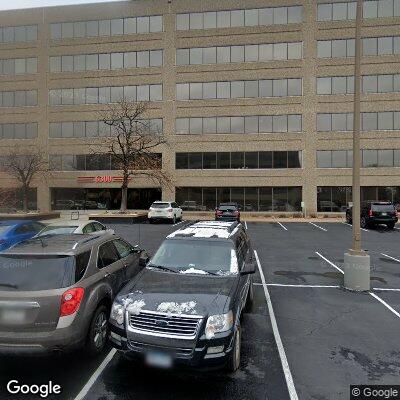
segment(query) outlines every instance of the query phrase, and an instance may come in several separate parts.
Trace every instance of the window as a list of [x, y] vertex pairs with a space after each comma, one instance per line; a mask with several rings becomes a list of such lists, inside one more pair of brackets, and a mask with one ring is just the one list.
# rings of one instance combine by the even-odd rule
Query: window
[[120, 259], [120, 257], [113, 243], [114, 242], [108, 242], [99, 246], [98, 255], [97, 267], [100, 269], [104, 268], [116, 262]]
[[0, 139], [33, 139], [37, 137], [38, 128], [37, 127], [37, 123], [22, 123], [18, 124], [0, 124]]
[[82, 253], [78, 254], [75, 258], [75, 283], [80, 281], [83, 277], [85, 273], [90, 259], [91, 253], [90, 249], [89, 251]]
[[37, 32], [38, 28], [37, 25], [25, 25], [21, 26], [0, 27], [0, 43], [6, 43], [29, 42], [37, 40]]
[[116, 239], [118, 240], [114, 240], [113, 242], [120, 257], [120, 258], [124, 258], [129, 256], [133, 251], [133, 247], [122, 239]]

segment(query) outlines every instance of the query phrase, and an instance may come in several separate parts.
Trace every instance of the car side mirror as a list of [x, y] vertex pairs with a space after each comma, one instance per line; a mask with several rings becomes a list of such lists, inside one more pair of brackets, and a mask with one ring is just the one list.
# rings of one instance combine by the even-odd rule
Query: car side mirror
[[149, 255], [144, 251], [143, 250], [139, 258], [139, 266], [141, 267], [145, 267], [149, 261], [150, 259]]
[[242, 275], [254, 274], [256, 271], [256, 264], [254, 258], [251, 258], [248, 263], [244, 266], [240, 272], [241, 276]]

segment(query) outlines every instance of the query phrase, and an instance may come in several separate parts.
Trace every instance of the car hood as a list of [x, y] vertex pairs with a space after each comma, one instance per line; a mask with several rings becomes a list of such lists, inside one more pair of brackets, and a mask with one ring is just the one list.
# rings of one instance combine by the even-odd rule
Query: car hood
[[225, 308], [229, 301], [230, 296], [237, 284], [236, 276], [219, 277], [195, 274], [185, 274], [164, 272], [148, 269], [146, 268], [133, 280], [124, 287], [117, 297], [117, 301], [121, 302], [133, 313], [138, 313], [142, 310], [165, 312], [173, 314], [180, 314], [199, 315], [203, 316], [226, 312]]

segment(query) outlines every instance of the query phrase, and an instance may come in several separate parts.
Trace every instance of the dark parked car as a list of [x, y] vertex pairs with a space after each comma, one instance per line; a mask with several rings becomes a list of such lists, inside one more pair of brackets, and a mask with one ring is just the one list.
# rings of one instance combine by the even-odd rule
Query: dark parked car
[[240, 213], [239, 206], [235, 203], [220, 203], [220, 204], [215, 210], [215, 219], [216, 221], [220, 220], [231, 221], [240, 221]]
[[20, 220], [9, 220], [7, 221], [0, 221], [0, 251], [7, 249], [12, 246], [27, 239], [29, 239], [34, 236], [46, 226], [41, 223], [36, 221]]
[[211, 221], [196, 223], [170, 234], [163, 243], [144, 269], [119, 293], [114, 302], [110, 316], [111, 332], [111, 341], [114, 347], [132, 358], [145, 360], [148, 365], [165, 368], [180, 365], [205, 368], [226, 366], [232, 372], [238, 368], [240, 362], [241, 346], [241, 317], [245, 306], [250, 307], [253, 296], [252, 275], [255, 271], [255, 261], [249, 238], [243, 226], [236, 222], [219, 222]]
[[23, 242], [0, 254], [0, 352], [58, 352], [64, 350], [85, 346], [90, 354], [96, 354], [102, 351], [107, 341], [109, 312], [115, 296], [121, 288], [140, 271], [139, 262], [142, 251], [113, 234], [106, 233], [102, 235], [78, 235], [74, 234], [39, 237]]
[[[365, 228], [369, 226], [375, 226], [379, 224], [385, 224], [389, 229], [393, 229], [398, 220], [396, 209], [393, 203], [389, 202], [375, 201], [370, 201], [366, 202], [362, 202], [361, 207], [361, 227]], [[348, 207], [346, 211], [346, 221], [352, 225], [352, 207]]]

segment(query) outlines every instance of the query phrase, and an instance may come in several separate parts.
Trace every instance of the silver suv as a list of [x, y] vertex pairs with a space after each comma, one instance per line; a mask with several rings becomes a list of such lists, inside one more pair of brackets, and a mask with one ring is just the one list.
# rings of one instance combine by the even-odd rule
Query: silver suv
[[111, 305], [115, 296], [123, 286], [137, 274], [148, 259], [146, 252], [130, 244], [114, 234], [107, 233], [102, 235], [79, 235], [69, 234], [34, 238], [18, 244], [12, 248], [0, 253], [0, 352], [57, 352], [84, 346], [90, 354], [97, 354], [103, 350], [108, 336], [108, 319]]

